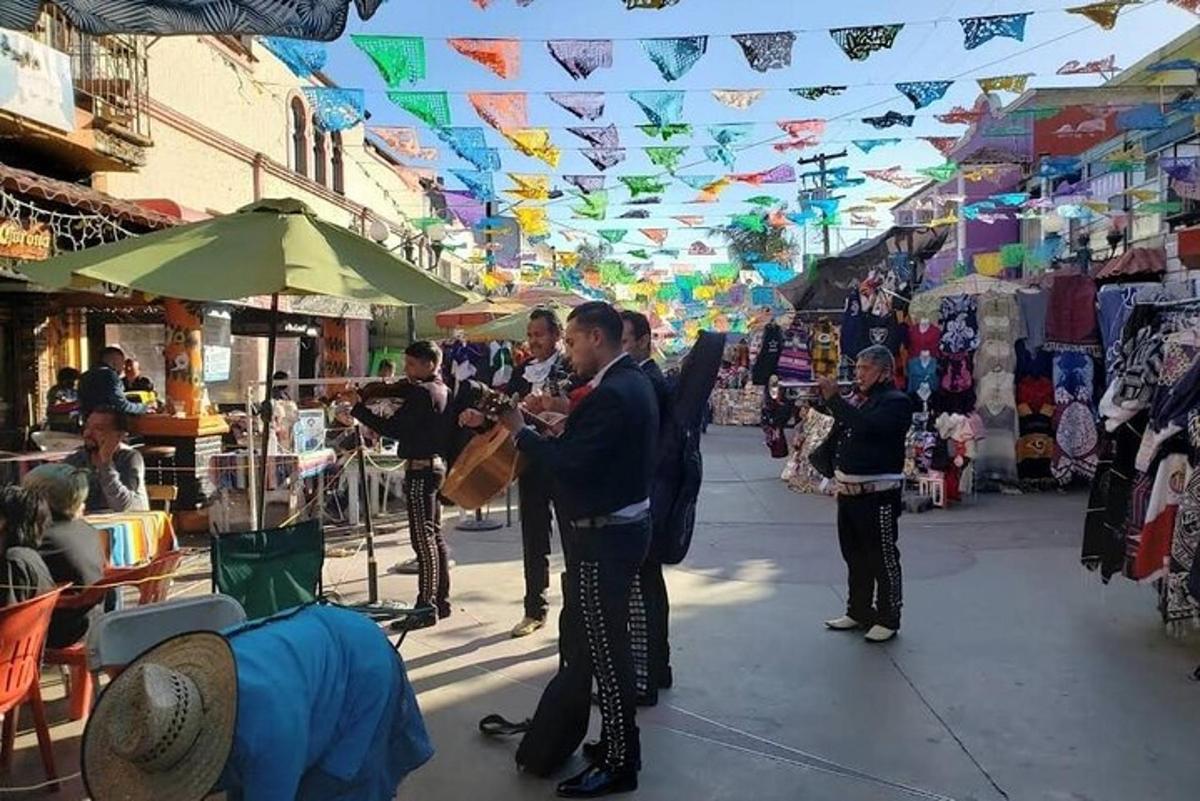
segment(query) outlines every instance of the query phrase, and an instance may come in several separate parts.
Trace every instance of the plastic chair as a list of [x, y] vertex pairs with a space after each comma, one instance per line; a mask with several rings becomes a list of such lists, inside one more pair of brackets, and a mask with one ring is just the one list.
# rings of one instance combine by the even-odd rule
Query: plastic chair
[[89, 630], [86, 640], [87, 667], [94, 674], [104, 671], [113, 676], [145, 651], [174, 636], [192, 631], [219, 631], [244, 623], [247, 614], [234, 599], [226, 595], [208, 595], [198, 597], [180, 598], [151, 605], [108, 613], [99, 619]]
[[41, 758], [48, 780], [57, 780], [52, 744], [40, 688], [42, 655], [52, 613], [65, 586], [29, 600], [0, 610], [0, 712], [4, 717], [0, 755], [0, 769], [6, 770], [10, 767], [17, 728], [19, 707], [28, 702], [32, 708]]
[[[72, 593], [62, 594], [55, 609], [73, 609], [90, 608], [102, 602], [109, 593], [126, 586], [135, 586], [138, 591], [138, 606], [156, 604], [166, 600], [172, 577], [183, 558], [182, 551], [171, 551], [143, 566], [130, 568], [109, 568], [101, 581]], [[96, 685], [94, 675], [89, 671], [85, 644], [81, 641], [63, 648], [45, 650], [45, 664], [67, 667], [69, 679], [68, 713], [70, 720], [80, 720], [86, 717], [92, 706]]]
[[250, 619], [264, 618], [291, 607], [313, 602], [321, 595], [324, 558], [324, 540], [319, 520], [309, 520], [289, 527], [241, 533], [218, 534], [213, 537], [211, 551], [213, 590], [230, 596], [239, 602]]

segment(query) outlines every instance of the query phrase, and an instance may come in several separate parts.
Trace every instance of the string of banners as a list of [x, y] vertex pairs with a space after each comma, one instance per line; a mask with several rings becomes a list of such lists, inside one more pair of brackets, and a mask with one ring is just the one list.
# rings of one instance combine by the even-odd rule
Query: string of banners
[[[390, 88], [424, 79], [427, 72], [426, 55], [429, 41], [423, 37], [355, 34], [350, 38], [372, 61]], [[666, 82], [675, 82], [687, 75], [709, 52], [711, 41], [722, 37], [704, 34], [635, 39], [646, 58]], [[575, 81], [585, 80], [597, 71], [613, 67], [618, 39], [556, 39], [536, 41], [544, 45], [551, 58]], [[514, 38], [481, 38], [455, 37], [444, 40], [451, 49], [503, 79], [510, 80], [521, 76], [525, 40]], [[752, 71], [762, 73], [791, 68], [798, 35], [812, 31], [780, 30], [729, 35]], [[876, 53], [893, 48], [905, 29], [906, 23], [830, 28], [826, 33], [847, 58], [863, 62]], [[1029, 19], [1035, 11], [1007, 14], [958, 18], [964, 50], [974, 50], [999, 37], [1024, 42]], [[1122, 9], [1141, 4], [1142, 0], [1112, 0], [1064, 9], [1066, 13], [1083, 16], [1105, 30], [1114, 30]]]

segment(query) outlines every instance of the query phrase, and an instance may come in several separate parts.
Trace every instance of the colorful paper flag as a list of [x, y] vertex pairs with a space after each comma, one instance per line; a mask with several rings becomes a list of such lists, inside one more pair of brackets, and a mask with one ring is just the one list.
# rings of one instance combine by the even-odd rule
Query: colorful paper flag
[[468, 100], [481, 119], [493, 128], [501, 132], [528, 127], [528, 102], [526, 93], [522, 92], [501, 93], [485, 92], [468, 93]]
[[841, 94], [846, 91], [847, 86], [824, 85], [820, 86], [792, 88], [789, 91], [793, 94], [806, 100], [815, 101], [827, 96], [836, 96]]
[[959, 21], [964, 31], [964, 47], [968, 50], [974, 49], [997, 37], [1010, 38], [1019, 41], [1024, 41], [1026, 21], [1031, 14], [1021, 13], [961, 18]]
[[903, 28], [903, 24], [836, 28], [828, 32], [847, 56], [853, 60], [864, 60], [877, 51], [889, 49], [893, 46], [897, 36]]
[[265, 47], [282, 62], [298, 77], [305, 78], [324, 68], [327, 61], [327, 51], [324, 43], [298, 39], [279, 37], [262, 37], [260, 40]]
[[979, 79], [977, 82], [982, 92], [987, 93], [1002, 91], [1018, 93], [1024, 92], [1031, 74], [1017, 74], [1013, 75], [996, 76]]
[[684, 92], [680, 91], [636, 91], [629, 93], [629, 97], [643, 110], [652, 125], [663, 127], [680, 123], [683, 111]]
[[611, 68], [613, 63], [613, 42], [609, 40], [553, 40], [546, 43], [552, 57], [576, 80], [586, 79], [598, 69]]
[[503, 134], [521, 154], [541, 160], [550, 166], [556, 168], [561, 157], [561, 151], [552, 144], [549, 128], [529, 128], [508, 131]]
[[877, 129], [884, 129], [896, 126], [912, 127], [915, 117], [912, 115], [904, 115], [894, 111], [888, 111], [885, 115], [863, 118], [862, 122], [871, 126]]
[[336, 87], [314, 87], [306, 86], [302, 89], [309, 103], [313, 108], [317, 123], [325, 131], [338, 132], [351, 128], [363, 121], [365, 117], [365, 92], [361, 89], [352, 89]]
[[1108, 2], [1100, 2], [1064, 9], [1069, 13], [1083, 16], [1092, 21], [1105, 30], [1111, 30], [1115, 27], [1120, 11], [1130, 5], [1139, 4], [1142, 0], [1108, 0]]
[[517, 76], [520, 68], [520, 41], [510, 39], [486, 39], [452, 38], [447, 40], [449, 45], [459, 53], [483, 65], [502, 78], [509, 79]]
[[596, 120], [603, 116], [605, 108], [605, 94], [601, 92], [551, 92], [547, 95], [550, 100], [580, 119], [590, 121]]
[[641, 39], [640, 42], [645, 52], [659, 70], [665, 80], [670, 81], [677, 80], [691, 70], [707, 51], [708, 36], [691, 36], [686, 37]]
[[915, 109], [925, 108], [943, 97], [954, 82], [948, 81], [925, 81], [898, 83], [894, 86], [913, 103]]
[[712, 95], [719, 102], [728, 107], [742, 111], [746, 110], [762, 97], [764, 90], [759, 89], [751, 90], [713, 90]]
[[759, 72], [790, 67], [792, 62], [792, 51], [797, 36], [789, 30], [776, 32], [745, 34], [739, 34], [732, 37], [741, 48], [751, 68]]
[[422, 37], [368, 35], [360, 34], [351, 34], [351, 40], [374, 64], [390, 89], [406, 83], [413, 83], [426, 77], [426, 64], [425, 41]]

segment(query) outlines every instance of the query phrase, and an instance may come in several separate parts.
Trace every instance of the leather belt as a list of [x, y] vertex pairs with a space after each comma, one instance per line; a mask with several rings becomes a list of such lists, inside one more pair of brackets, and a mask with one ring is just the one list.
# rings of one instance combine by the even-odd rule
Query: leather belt
[[635, 524], [649, 518], [649, 511], [643, 511], [632, 517], [621, 517], [610, 515], [588, 518], [584, 518], [572, 521], [571, 525], [576, 528], [583, 529], [597, 529]]
[[837, 482], [837, 495], [856, 496], [870, 494], [900, 489], [903, 483], [898, 480], [886, 480], [873, 482], [853, 483]]

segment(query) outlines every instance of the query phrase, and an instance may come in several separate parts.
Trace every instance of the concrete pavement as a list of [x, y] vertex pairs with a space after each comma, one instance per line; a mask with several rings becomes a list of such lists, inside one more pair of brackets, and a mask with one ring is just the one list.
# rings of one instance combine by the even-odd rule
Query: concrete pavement
[[[1200, 660], [1200, 636], [1169, 638], [1156, 617], [1153, 589], [1120, 581], [1106, 588], [1077, 565], [1085, 495], [981, 496], [975, 505], [903, 517], [900, 528], [906, 595], [903, 634], [888, 646], [869, 646], [856, 635], [825, 632], [821, 620], [842, 612], [844, 571], [837, 548], [833, 500], [790, 493], [778, 478], [780, 463], [769, 460], [757, 430], [714, 428], [705, 440], [706, 478], [693, 550], [685, 564], [668, 570], [676, 689], [663, 693], [659, 707], [640, 712], [645, 767], [638, 799], [872, 801], [912, 798], [971, 800], [1072, 801], [1191, 800], [1199, 780], [1200, 686], [1188, 678]], [[520, 532], [508, 529], [487, 533], [450, 532], [455, 559], [452, 619], [408, 638], [403, 649], [438, 754], [403, 785], [399, 798], [500, 800], [553, 797], [554, 782], [519, 775], [512, 761], [516, 743], [492, 742], [477, 734], [476, 722], [490, 711], [515, 719], [529, 715], [557, 662], [555, 626], [520, 641], [506, 635], [521, 614]], [[329, 559], [326, 581], [347, 594], [362, 592], [362, 559]], [[13, 780], [39, 780], [31, 737], [24, 735]], [[387, 576], [383, 592], [408, 601], [415, 593], [415, 577]], [[70, 726], [55, 728], [64, 774], [78, 744]], [[385, 565], [411, 554], [401, 537], [385, 537], [380, 558]], [[56, 798], [82, 798], [77, 779]], [[554, 586], [552, 615], [562, 607]]]

